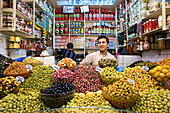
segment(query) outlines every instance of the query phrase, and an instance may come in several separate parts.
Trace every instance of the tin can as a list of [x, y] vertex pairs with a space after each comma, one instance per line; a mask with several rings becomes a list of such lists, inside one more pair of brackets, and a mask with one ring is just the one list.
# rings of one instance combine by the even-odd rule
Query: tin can
[[18, 35], [15, 36], [15, 41], [18, 42], [20, 42], [20, 36]]
[[9, 37], [10, 39], [8, 40], [12, 41], [15, 41], [15, 39], [14, 35], [10, 35]]

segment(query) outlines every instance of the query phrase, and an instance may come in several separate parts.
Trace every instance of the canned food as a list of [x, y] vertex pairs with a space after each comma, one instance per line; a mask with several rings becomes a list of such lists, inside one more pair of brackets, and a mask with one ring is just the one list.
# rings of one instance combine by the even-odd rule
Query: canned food
[[13, 42], [12, 44], [10, 41], [9, 46], [9, 48], [14, 48]]
[[9, 37], [10, 39], [8, 40], [12, 41], [15, 41], [15, 39], [14, 35], [10, 35]]
[[20, 48], [20, 44], [16, 43], [14, 43], [13, 48]]
[[15, 36], [15, 41], [18, 42], [20, 42], [20, 36], [18, 35]]

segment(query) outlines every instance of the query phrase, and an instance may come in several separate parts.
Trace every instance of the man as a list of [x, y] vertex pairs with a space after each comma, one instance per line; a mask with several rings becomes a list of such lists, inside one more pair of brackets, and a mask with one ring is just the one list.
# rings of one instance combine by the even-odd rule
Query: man
[[74, 59], [72, 60], [76, 61], [76, 55], [73, 50], [73, 43], [68, 43], [67, 46], [67, 50], [66, 48], [63, 52], [63, 58], [67, 58], [65, 57], [69, 58]]
[[82, 62], [80, 62], [80, 66], [83, 65], [88, 65], [92, 64], [92, 66], [96, 67], [100, 67], [98, 66], [98, 62], [102, 57], [103, 59], [108, 58], [112, 58], [117, 59], [107, 51], [107, 47], [109, 47], [109, 41], [108, 37], [104, 36], [99, 36], [97, 40], [98, 40], [98, 45], [99, 51], [91, 53], [92, 54], [87, 55], [85, 59], [84, 58]]

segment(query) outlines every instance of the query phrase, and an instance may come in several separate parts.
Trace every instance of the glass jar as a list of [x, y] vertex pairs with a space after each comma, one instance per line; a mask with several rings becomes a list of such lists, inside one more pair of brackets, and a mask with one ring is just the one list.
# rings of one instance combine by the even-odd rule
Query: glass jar
[[28, 32], [28, 26], [26, 24], [25, 28], [25, 32]]
[[17, 10], [21, 11], [21, 6], [22, 8], [21, 3], [22, 2], [18, 2], [17, 5]]
[[13, 15], [11, 14], [7, 14], [7, 20], [12, 21], [13, 19]]
[[159, 38], [158, 41], [158, 49], [165, 49], [165, 38]]
[[21, 19], [20, 24], [25, 25], [25, 23], [24, 19]]
[[27, 17], [28, 13], [28, 6], [25, 2], [24, 6], [25, 4], [25, 14]]
[[148, 40], [149, 40], [147, 36], [145, 36], [144, 49], [145, 50], [149, 50], [150, 48], [150, 44]]

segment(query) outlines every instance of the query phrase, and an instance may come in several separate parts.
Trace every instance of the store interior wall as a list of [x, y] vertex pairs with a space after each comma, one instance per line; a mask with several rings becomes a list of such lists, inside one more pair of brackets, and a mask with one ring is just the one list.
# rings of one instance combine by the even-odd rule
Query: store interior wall
[[142, 54], [142, 60], [145, 61], [158, 62], [162, 60], [163, 59], [168, 58], [166, 57], [170, 56], [170, 49], [166, 49], [164, 50], [157, 50], [143, 51]]
[[[5, 38], [0, 38], [0, 54], [1, 54], [5, 56], [9, 55], [8, 54], [8, 52], [6, 48], [7, 46], [7, 39]], [[0, 35], [2, 35], [1, 33]]]

